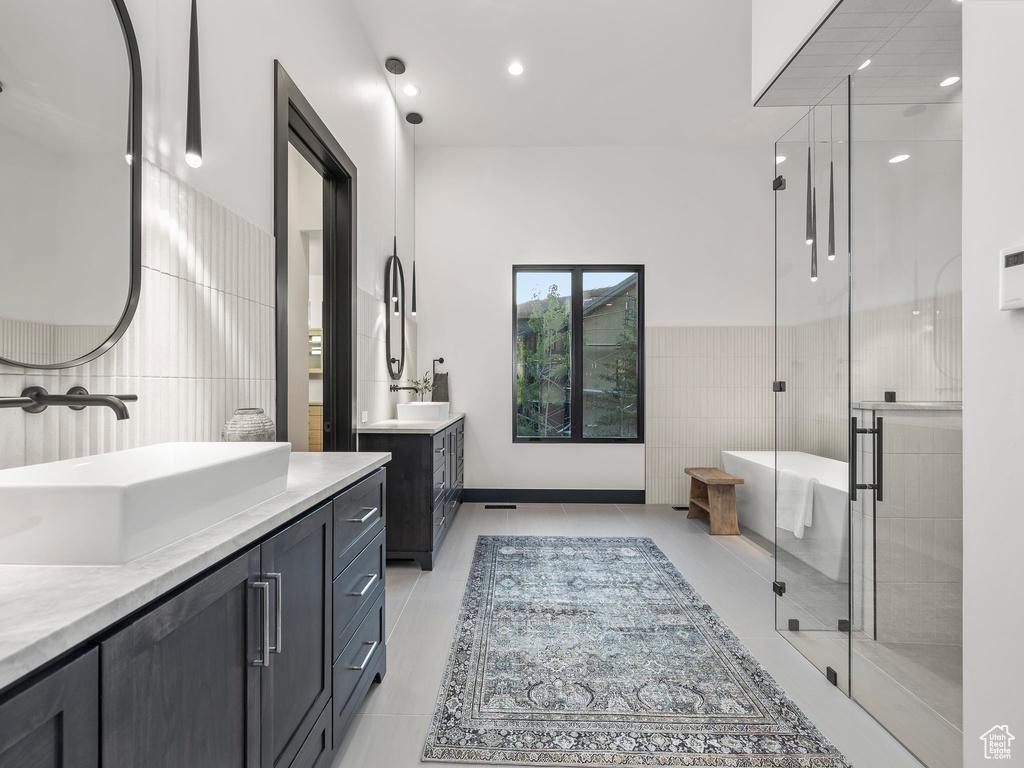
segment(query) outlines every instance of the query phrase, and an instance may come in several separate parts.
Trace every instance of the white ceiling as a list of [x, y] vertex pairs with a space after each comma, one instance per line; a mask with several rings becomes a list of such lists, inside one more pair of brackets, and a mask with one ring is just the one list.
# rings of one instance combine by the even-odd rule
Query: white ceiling
[[[941, 88], [939, 83], [947, 77], [961, 75], [962, 3], [952, 0], [843, 0], [759, 99], [758, 106], [786, 106], [843, 103], [847, 100], [846, 87], [837, 88], [853, 73], [853, 102], [860, 104], [921, 104], [958, 102], [962, 98], [961, 84]], [[872, 62], [862, 70], [858, 68], [867, 60]]]
[[[650, 146], [701, 143], [760, 143], [772, 141], [796, 120], [796, 111], [753, 109], [750, 103], [750, 0], [352, 0], [381, 64], [389, 56], [400, 56], [409, 68], [398, 84], [415, 83], [423, 92], [415, 98], [399, 93], [402, 111], [420, 111], [426, 120], [417, 129], [417, 143], [430, 145], [477, 146]], [[513, 78], [506, 69], [513, 59], [525, 65], [525, 74]]]

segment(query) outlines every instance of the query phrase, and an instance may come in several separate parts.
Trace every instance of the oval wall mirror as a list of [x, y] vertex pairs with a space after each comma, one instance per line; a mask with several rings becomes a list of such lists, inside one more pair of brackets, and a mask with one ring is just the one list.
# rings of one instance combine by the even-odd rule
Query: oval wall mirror
[[[385, 291], [385, 328], [387, 368], [390, 379], [396, 381], [401, 380], [405, 365], [406, 335], [406, 307], [404, 271], [400, 260], [397, 255], [392, 255], [386, 260], [384, 281]], [[398, 327], [393, 332], [393, 323]], [[397, 357], [393, 351], [397, 346]], [[398, 337], [393, 339], [393, 333]]]
[[0, 215], [0, 362], [27, 368], [62, 368], [82, 364], [106, 352], [127, 329], [138, 303], [141, 279], [141, 67], [136, 40], [123, 0], [79, 0], [75, 2], [0, 0]]

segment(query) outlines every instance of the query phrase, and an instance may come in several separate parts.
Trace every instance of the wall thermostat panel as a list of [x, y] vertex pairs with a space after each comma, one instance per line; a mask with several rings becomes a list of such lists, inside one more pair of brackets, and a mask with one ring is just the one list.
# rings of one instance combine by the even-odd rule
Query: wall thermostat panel
[[1009, 310], [1024, 309], [1024, 245], [1015, 247], [1000, 250], [999, 286], [1000, 310]]

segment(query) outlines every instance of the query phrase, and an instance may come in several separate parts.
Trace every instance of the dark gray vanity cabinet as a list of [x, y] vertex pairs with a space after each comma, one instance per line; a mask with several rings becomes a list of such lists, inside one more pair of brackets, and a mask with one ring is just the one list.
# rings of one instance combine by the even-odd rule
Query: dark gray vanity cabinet
[[265, 624], [271, 589], [261, 577], [260, 548], [255, 546], [101, 642], [102, 678], [102, 765], [107, 768], [223, 766], [237, 768], [260, 768], [261, 742], [260, 708], [262, 663], [269, 660]]
[[97, 709], [99, 678], [98, 653], [95, 647], [74, 660], [34, 680], [27, 686], [5, 698], [0, 705], [0, 768], [96, 768], [99, 764], [99, 715]]
[[396, 430], [384, 432], [365, 432], [360, 434], [360, 451], [389, 452], [393, 455], [388, 471], [387, 500], [389, 519], [387, 529], [387, 557], [394, 559], [415, 559], [424, 570], [432, 570], [436, 558], [461, 503], [463, 492], [465, 419], [461, 416], [457, 421], [431, 434]]
[[0, 768], [198, 768], [327, 768], [371, 683], [382, 681], [386, 670], [385, 624], [386, 474], [382, 467], [360, 481], [101, 634], [82, 654], [0, 696]]
[[271, 664], [262, 668], [262, 768], [286, 768], [291, 765], [327, 704], [331, 694], [331, 664], [330, 651], [332, 635], [331, 595], [333, 548], [333, 502], [327, 502], [298, 522], [261, 544], [262, 573], [271, 586], [272, 634]]

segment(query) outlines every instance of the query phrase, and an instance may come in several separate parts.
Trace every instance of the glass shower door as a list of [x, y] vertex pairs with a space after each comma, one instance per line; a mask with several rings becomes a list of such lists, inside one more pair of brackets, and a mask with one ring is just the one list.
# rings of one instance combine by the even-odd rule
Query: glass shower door
[[852, 379], [851, 425], [856, 418], [856, 480], [861, 487], [852, 503], [854, 603], [851, 654], [851, 695], [929, 768], [962, 767], [962, 528], [961, 139], [960, 104], [902, 105], [858, 104], [853, 107], [853, 273], [851, 299]]
[[849, 657], [851, 581], [848, 481], [850, 376], [849, 355], [849, 313], [850, 287], [848, 87], [846, 81], [776, 143], [776, 172], [785, 182], [776, 179], [776, 267], [775, 524], [773, 534], [776, 571], [776, 630], [839, 687], [850, 692]]

